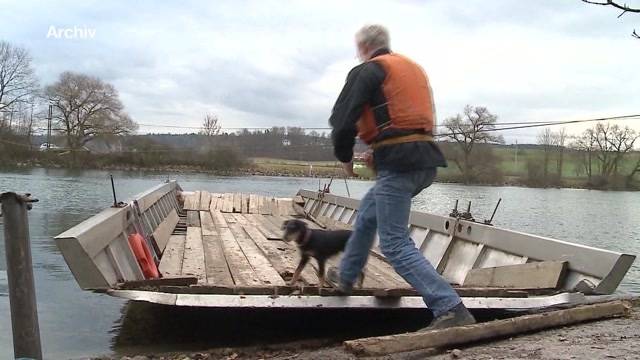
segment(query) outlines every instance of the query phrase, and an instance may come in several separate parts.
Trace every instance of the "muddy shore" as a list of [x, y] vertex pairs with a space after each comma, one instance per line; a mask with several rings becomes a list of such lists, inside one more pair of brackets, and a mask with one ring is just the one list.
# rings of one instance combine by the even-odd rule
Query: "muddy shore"
[[[569, 326], [488, 342], [480, 343], [454, 349], [431, 349], [402, 353], [381, 357], [368, 357], [365, 359], [378, 359], [401, 360], [430, 358], [442, 360], [447, 359], [541, 359], [640, 359], [640, 310], [637, 300], [630, 316]], [[295, 342], [247, 347], [226, 347], [186, 353], [132, 354], [128, 356], [106, 357], [94, 358], [104, 360], [149, 360], [153, 359], [174, 360], [201, 359], [275, 359], [279, 360], [292, 359], [300, 360], [323, 359], [345, 360], [350, 359], [362, 359], [344, 350], [339, 340], [304, 340]]]

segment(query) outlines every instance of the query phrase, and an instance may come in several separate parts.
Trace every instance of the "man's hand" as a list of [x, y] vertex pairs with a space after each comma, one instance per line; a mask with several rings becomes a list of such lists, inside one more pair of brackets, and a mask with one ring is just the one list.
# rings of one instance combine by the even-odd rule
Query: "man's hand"
[[353, 168], [353, 161], [350, 161], [346, 163], [342, 163], [342, 166], [344, 171], [347, 176], [352, 177], [358, 177], [358, 175], [354, 173]]

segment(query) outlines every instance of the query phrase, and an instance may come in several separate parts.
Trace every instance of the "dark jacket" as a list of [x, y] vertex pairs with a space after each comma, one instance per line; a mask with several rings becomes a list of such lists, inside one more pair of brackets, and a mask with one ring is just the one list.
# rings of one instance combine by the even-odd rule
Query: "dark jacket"
[[[356, 124], [360, 117], [366, 104], [375, 109], [374, 116], [382, 122], [389, 121], [389, 115], [385, 104], [386, 100], [381, 87], [386, 75], [383, 67], [375, 62], [365, 62], [351, 69], [348, 75], [344, 86], [334, 106], [329, 122], [333, 129], [332, 138], [336, 158], [342, 162], [350, 162], [353, 157], [353, 149], [357, 132]], [[442, 153], [434, 142], [412, 142], [379, 147], [374, 152], [374, 159], [376, 170], [387, 170], [400, 172], [423, 169], [433, 167], [447, 167], [446, 161]], [[410, 130], [384, 129], [378, 136], [375, 141], [415, 133], [423, 132], [423, 130]], [[382, 49], [374, 53], [373, 57], [384, 54], [389, 53], [389, 49]]]

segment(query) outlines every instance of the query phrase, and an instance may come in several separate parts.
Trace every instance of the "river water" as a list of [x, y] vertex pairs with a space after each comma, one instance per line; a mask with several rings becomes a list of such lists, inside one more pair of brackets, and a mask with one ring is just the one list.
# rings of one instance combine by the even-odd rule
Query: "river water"
[[[80, 290], [56, 246], [52, 237], [108, 207], [113, 202], [107, 171], [94, 171], [50, 169], [0, 170], [0, 191], [28, 192], [40, 200], [29, 213], [30, 229], [41, 335], [45, 357], [50, 359], [77, 358], [95, 355], [136, 351], [135, 345], [144, 342], [154, 350], [174, 350], [216, 345], [209, 339], [190, 335], [195, 332], [207, 332], [206, 324], [247, 322], [257, 337], [269, 338], [269, 324], [279, 321], [273, 313], [257, 315], [253, 313], [234, 314], [234, 319], [228, 319], [230, 314], [212, 313], [202, 314], [187, 310], [178, 310], [128, 303], [120, 299]], [[494, 222], [497, 226], [632, 254], [640, 254], [640, 192], [611, 192], [588, 190], [469, 186], [436, 183], [414, 199], [414, 209], [448, 215], [456, 198], [464, 204], [471, 199], [473, 215], [480, 220], [488, 218], [499, 197], [503, 200]], [[203, 174], [170, 174], [135, 172], [113, 172], [119, 199], [126, 199], [169, 178], [176, 179], [185, 190], [207, 190], [213, 192], [249, 192], [290, 198], [299, 188], [318, 189], [318, 179], [265, 177], [220, 177]], [[12, 358], [12, 341], [3, 234], [0, 229], [0, 359]], [[640, 295], [640, 267], [637, 261], [621, 284], [619, 292]], [[279, 329], [288, 326], [289, 332], [296, 333], [312, 328], [315, 314], [303, 313], [305, 320], [295, 319], [281, 323]], [[180, 330], [181, 337], [164, 328], [149, 336], [149, 323], [163, 327], [174, 321], [192, 329]], [[349, 180], [348, 185], [352, 197], [360, 198], [373, 182]], [[313, 331], [319, 336], [324, 332], [333, 331], [344, 322], [344, 317], [356, 315], [339, 314], [331, 330], [318, 325]], [[403, 321], [400, 316], [384, 314], [377, 321], [381, 326]], [[341, 180], [333, 182], [331, 192], [346, 196], [346, 184]], [[347, 322], [363, 322], [370, 318], [366, 314]], [[197, 323], [206, 327], [194, 330]]]

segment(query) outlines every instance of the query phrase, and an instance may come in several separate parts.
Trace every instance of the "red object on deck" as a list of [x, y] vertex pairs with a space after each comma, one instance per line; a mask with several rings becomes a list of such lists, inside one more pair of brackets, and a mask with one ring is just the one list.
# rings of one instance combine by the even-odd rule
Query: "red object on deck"
[[153, 259], [153, 257], [145, 242], [144, 238], [138, 233], [133, 233], [128, 236], [128, 240], [130, 245], [146, 279], [154, 278], [158, 278], [160, 277], [158, 269]]

